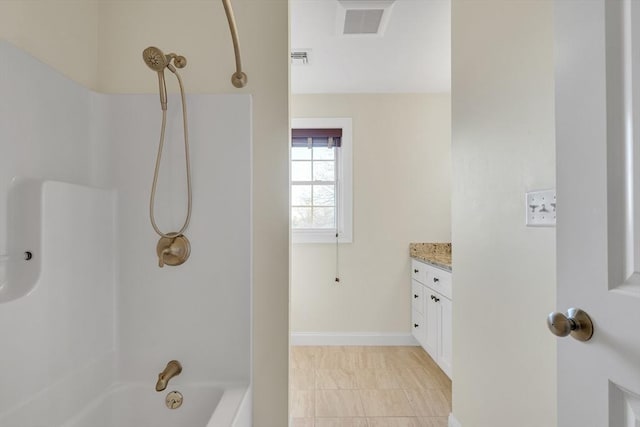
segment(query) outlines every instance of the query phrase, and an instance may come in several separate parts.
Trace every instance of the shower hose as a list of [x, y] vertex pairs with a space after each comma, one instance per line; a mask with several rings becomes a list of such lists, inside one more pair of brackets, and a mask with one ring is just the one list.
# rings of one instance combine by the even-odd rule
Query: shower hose
[[186, 104], [186, 102], [183, 83], [181, 77], [173, 67], [169, 67], [170, 71], [176, 76], [179, 84], [181, 97], [183, 120], [184, 143], [186, 163], [187, 191], [187, 214], [183, 225], [178, 232], [165, 233], [160, 230], [155, 220], [154, 209], [158, 177], [165, 139], [166, 121], [167, 112], [165, 108], [162, 111], [162, 120], [160, 140], [156, 161], [152, 187], [150, 201], [150, 219], [153, 227], [157, 234], [163, 237], [172, 239], [183, 234], [189, 224], [191, 215], [192, 205], [192, 193], [189, 149]]

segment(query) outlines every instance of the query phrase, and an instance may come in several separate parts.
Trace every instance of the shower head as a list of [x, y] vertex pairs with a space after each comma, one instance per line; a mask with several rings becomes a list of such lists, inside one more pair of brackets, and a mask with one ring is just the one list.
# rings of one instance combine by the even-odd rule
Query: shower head
[[175, 74], [176, 71], [175, 67], [179, 68], [183, 68], [187, 65], [187, 61], [185, 57], [174, 53], [164, 54], [159, 48], [151, 46], [145, 49], [142, 56], [145, 63], [153, 70], [157, 72], [163, 72], [166, 67]]
[[164, 69], [170, 65], [170, 60], [171, 58], [163, 54], [161, 50], [152, 46], [145, 49], [142, 54], [143, 59], [147, 66], [158, 73], [159, 85], [159, 89], [161, 108], [165, 112], [167, 109], [167, 100], [166, 85], [164, 75]]
[[[151, 46], [145, 49], [142, 54], [143, 59], [147, 66], [158, 73], [159, 84], [160, 100], [162, 110], [167, 110], [167, 102], [166, 85], [164, 75], [165, 68], [168, 68], [172, 73], [176, 74], [176, 68], [184, 68], [188, 62], [185, 57], [172, 53], [165, 55], [159, 48]], [[173, 61], [176, 67], [171, 63]]]
[[169, 65], [170, 61], [170, 57], [166, 56], [159, 48], [151, 46], [145, 49], [142, 54], [143, 59], [147, 66], [153, 70], [157, 72], [163, 72], [165, 68]]

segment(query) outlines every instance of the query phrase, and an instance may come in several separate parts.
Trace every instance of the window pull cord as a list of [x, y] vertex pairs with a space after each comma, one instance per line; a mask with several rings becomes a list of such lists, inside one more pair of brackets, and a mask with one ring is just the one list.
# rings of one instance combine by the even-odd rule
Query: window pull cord
[[[338, 176], [336, 170], [335, 181], [335, 190], [334, 194], [335, 200], [334, 199], [335, 209], [335, 219], [336, 235], [335, 233], [336, 240], [335, 255], [336, 253], [335, 268], [335, 283], [340, 283], [339, 266], [339, 210], [340, 206], [339, 199], [339, 193]], [[333, 144], [333, 138], [329, 138], [330, 148]], [[334, 149], [336, 156], [338, 151]], [[337, 158], [335, 156], [336, 164], [337, 166]]]
[[335, 261], [336, 273], [335, 282], [338, 283], [340, 282], [339, 271], [339, 234], [336, 230], [336, 251], [335, 249], [336, 257], [336, 263]]

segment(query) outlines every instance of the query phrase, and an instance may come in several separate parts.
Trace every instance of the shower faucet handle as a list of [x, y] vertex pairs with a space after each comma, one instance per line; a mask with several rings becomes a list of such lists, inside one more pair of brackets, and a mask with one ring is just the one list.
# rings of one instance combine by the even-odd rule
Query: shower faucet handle
[[181, 251], [180, 252], [180, 248], [175, 245], [175, 238], [170, 241], [169, 245], [165, 247], [159, 255], [159, 266], [160, 268], [164, 267], [165, 263], [165, 257], [170, 256], [179, 256]]
[[159, 267], [162, 268], [164, 267], [164, 259], [165, 255], [169, 253], [169, 250], [165, 248], [159, 256]]

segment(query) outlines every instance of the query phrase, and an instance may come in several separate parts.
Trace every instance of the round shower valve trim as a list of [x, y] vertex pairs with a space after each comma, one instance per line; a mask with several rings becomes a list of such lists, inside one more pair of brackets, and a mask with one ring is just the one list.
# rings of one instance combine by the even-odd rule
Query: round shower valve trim
[[161, 237], [158, 242], [156, 249], [159, 262], [159, 267], [164, 267], [164, 265], [177, 266], [182, 264], [190, 257], [190, 241], [183, 235], [179, 235], [174, 237]]

